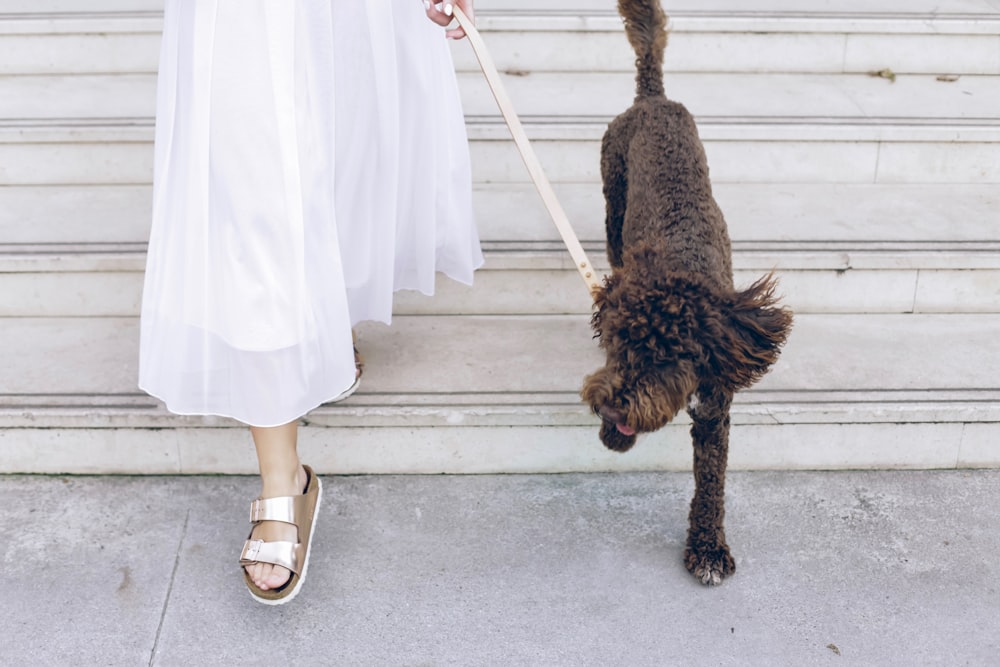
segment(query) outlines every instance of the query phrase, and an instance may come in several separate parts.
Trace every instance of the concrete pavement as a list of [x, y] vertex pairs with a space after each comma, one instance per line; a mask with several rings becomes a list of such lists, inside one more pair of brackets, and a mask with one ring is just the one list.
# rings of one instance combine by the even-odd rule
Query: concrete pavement
[[705, 589], [684, 571], [681, 559], [692, 479], [684, 472], [533, 476], [424, 476], [324, 477], [326, 497], [306, 588], [294, 602], [280, 609], [257, 605], [244, 591], [235, 561], [246, 532], [245, 506], [258, 490], [251, 477], [0, 477], [0, 542], [3, 546], [3, 603], [0, 607], [0, 664], [7, 665], [871, 665], [988, 665], [1000, 660], [1000, 470], [933, 472], [734, 472], [729, 476], [727, 530], [739, 571], [719, 588]]

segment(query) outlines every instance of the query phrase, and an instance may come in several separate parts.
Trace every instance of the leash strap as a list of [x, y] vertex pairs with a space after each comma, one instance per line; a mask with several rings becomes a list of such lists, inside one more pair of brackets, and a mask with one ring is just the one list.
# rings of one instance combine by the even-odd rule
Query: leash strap
[[601, 286], [590, 262], [554, 192], [529, 141], [522, 125], [507, 95], [495, 65], [480, 34], [472, 22], [457, 4], [453, 6], [454, 14], [460, 26], [464, 29], [482, 70], [529, 173], [546, 207], [575, 263], [576, 267], [592, 294]]

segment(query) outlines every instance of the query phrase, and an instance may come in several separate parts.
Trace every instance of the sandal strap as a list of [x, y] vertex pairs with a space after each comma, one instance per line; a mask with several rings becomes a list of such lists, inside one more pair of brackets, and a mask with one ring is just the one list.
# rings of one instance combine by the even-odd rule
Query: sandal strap
[[305, 515], [308, 510], [308, 497], [304, 495], [268, 498], [264, 499], [260, 498], [252, 501], [250, 511], [250, 523], [256, 523], [263, 521], [278, 521], [298, 526], [297, 518]]
[[247, 540], [240, 557], [240, 565], [244, 566], [256, 563], [267, 563], [283, 567], [297, 574], [301, 572], [300, 564], [302, 560], [304, 545], [285, 541], [267, 542], [260, 540]]

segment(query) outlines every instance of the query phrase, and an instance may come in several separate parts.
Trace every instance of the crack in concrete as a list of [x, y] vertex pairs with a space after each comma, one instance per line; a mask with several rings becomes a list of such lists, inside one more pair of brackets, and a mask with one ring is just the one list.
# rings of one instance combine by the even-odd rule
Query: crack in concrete
[[151, 667], [154, 663], [156, 654], [168, 607], [175, 581], [176, 574], [179, 566], [180, 557], [187, 531], [190, 517], [190, 509], [186, 514], [170, 578], [157, 629], [148, 664]]

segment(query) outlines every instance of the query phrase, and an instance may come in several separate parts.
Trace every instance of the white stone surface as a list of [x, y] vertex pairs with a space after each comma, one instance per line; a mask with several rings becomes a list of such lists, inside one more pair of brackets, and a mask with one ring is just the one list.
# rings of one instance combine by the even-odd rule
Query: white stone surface
[[[734, 10], [670, 9], [673, 19], [667, 66], [671, 71], [814, 72], [859, 72], [890, 67], [897, 73], [1000, 73], [1000, 12], [987, 9], [972, 13], [911, 10], [884, 12], [838, 8], [818, 9], [812, 4], [805, 9]], [[0, 14], [0, 49], [6, 56], [0, 63], [0, 74], [116, 73], [155, 72], [161, 22], [158, 12], [142, 5], [134, 11], [103, 13], [77, 5], [74, 12], [46, 16], [46, 9], [30, 14]], [[556, 7], [481, 8], [479, 23], [499, 67], [506, 70], [595, 71], [630, 72], [632, 56], [612, 5], [602, 0], [597, 3], [557, 3]], [[476, 70], [474, 57], [467, 43], [456, 43], [453, 49], [459, 69]], [[896, 56], [887, 62], [885, 54], [892, 48]]]
[[[740, 269], [742, 256], [737, 253], [735, 278], [738, 285], [746, 285], [770, 270], [777, 270], [784, 301], [798, 313], [1000, 313], [1000, 270], [970, 270], [960, 266], [963, 255], [954, 257], [959, 267], [947, 270], [898, 270], [876, 267], [844, 269], [818, 266], [808, 267], [797, 266], [794, 257], [786, 257], [779, 250], [751, 263], [757, 266]], [[477, 275], [474, 289], [440, 277], [434, 297], [407, 291], [396, 294], [394, 311], [398, 315], [423, 315], [590, 314], [593, 302], [564, 249], [524, 259], [535, 268], [510, 267], [503, 256], [487, 252], [487, 265]], [[130, 270], [62, 270], [53, 264], [34, 271], [8, 271], [0, 256], [0, 317], [135, 317], [139, 313], [142, 285], [142, 255], [128, 259]], [[603, 254], [592, 252], [592, 259], [600, 272], [605, 272]], [[900, 264], [908, 259], [902, 252]]]
[[[745, 128], [741, 138], [730, 128], [720, 128], [725, 139], [714, 137], [716, 128], [706, 123], [701, 125], [701, 133], [714, 182], [719, 183], [985, 183], [1000, 183], [1000, 141], [948, 143], [932, 140], [935, 132], [909, 127], [910, 140], [891, 142], [842, 137], [824, 138], [828, 128], [796, 128], [796, 137], [785, 139], [777, 137], [755, 139], [744, 136], [757, 129], [777, 135], [781, 130], [770, 125]], [[555, 140], [548, 137], [548, 128], [538, 127], [534, 135], [533, 148], [550, 180], [561, 183], [579, 183], [598, 182], [601, 126], [581, 131], [579, 140]], [[513, 144], [507, 142], [478, 139], [474, 131], [472, 140], [473, 178], [478, 183], [529, 183], [529, 177]], [[930, 135], [927, 142], [918, 138], [919, 134]]]
[[[339, 428], [305, 427], [300, 433], [300, 453], [321, 473], [352, 474], [471, 474], [690, 470], [690, 437], [685, 426], [670, 426], [638, 443], [626, 456], [605, 449], [596, 437], [596, 425], [566, 428], [524, 427]], [[960, 467], [995, 467], [1000, 459], [996, 446], [964, 444], [970, 455], [958, 459], [963, 427], [996, 438], [997, 424], [809, 424], [774, 426], [734, 425], [731, 435], [730, 470], [942, 469]], [[242, 428], [216, 429], [6, 429], [0, 432], [0, 464], [5, 472], [96, 474], [255, 474], [256, 465], [248, 432]]]
[[0, 186], [11, 185], [121, 185], [144, 184], [151, 182], [153, 157], [152, 142], [133, 143], [129, 142], [107, 143], [98, 139], [91, 141], [84, 137], [71, 143], [10, 143], [0, 141]]
[[150, 117], [155, 116], [156, 92], [156, 73], [140, 74], [60, 75], [39, 75], [0, 77], [0, 118], [13, 119], [60, 119]]
[[734, 430], [732, 439], [739, 435], [744, 441], [731, 447], [732, 469], [752, 469], [759, 466], [769, 469], [900, 469], [911, 468], [934, 469], [957, 467], [963, 424], [944, 424], [884, 424], [880, 425], [836, 424], [800, 425], [794, 428], [776, 429], [763, 426], [748, 426]]
[[[584, 376], [602, 363], [602, 356], [591, 336], [586, 315], [500, 317], [480, 316], [458, 317], [398, 316], [392, 327], [370, 324], [359, 327], [361, 343], [368, 362], [361, 398], [389, 394], [467, 394], [576, 392]], [[779, 364], [757, 386], [758, 390], [788, 392], [989, 389], [1000, 375], [1000, 314], [928, 315], [869, 315], [803, 314], [796, 318], [795, 328]], [[19, 318], [7, 320], [0, 334], [0, 358], [6, 371], [2, 393], [9, 395], [134, 395], [137, 354], [137, 321], [133, 318]]]
[[[672, 72], [792, 72], [861, 73], [889, 68], [898, 73], [941, 74], [997, 74], [1000, 69], [997, 53], [1000, 39], [997, 33], [1000, 15], [987, 27], [969, 22], [971, 34], [925, 33], [927, 21], [913, 25], [917, 34], [894, 34], [910, 32], [893, 19], [874, 26], [855, 21], [823, 26], [828, 21], [792, 22], [779, 20], [763, 23], [755, 19], [735, 25], [729, 19], [702, 21], [692, 25], [676, 17], [665, 57], [665, 68]], [[614, 21], [602, 31], [550, 31], [484, 32], [484, 40], [501, 71], [631, 71], [632, 52]], [[452, 48], [457, 67], [464, 72], [476, 70], [476, 58], [467, 45], [457, 44]]]
[[[916, 271], [797, 271], [778, 269], [777, 274], [780, 279], [780, 291], [789, 306], [798, 312], [901, 313], [912, 312], [916, 278]], [[746, 285], [763, 273], [746, 271], [736, 275], [737, 284]]]
[[[929, 243], [1000, 239], [1000, 190], [993, 185], [966, 185], [796, 184], [715, 183], [712, 190], [726, 217], [733, 241], [842, 242], [848, 249], [853, 242], [906, 241]], [[477, 219], [484, 240], [558, 241], [558, 235], [532, 185], [484, 184], [476, 188]], [[604, 203], [599, 184], [556, 184], [556, 193], [581, 238], [601, 242], [604, 235]]]
[[34, 186], [14, 186], [0, 187], [0, 239], [9, 244], [76, 243], [145, 243], [149, 236], [152, 202], [151, 185]]
[[[990, 14], [1000, 12], [995, 0], [873, 0], [670, 0], [663, 5], [667, 10], [676, 11], [731, 14], [736, 13], [749, 14], [775, 12], [790, 12], [802, 15], [836, 13], [879, 14], [906, 14], [917, 13], [934, 15], [943, 14], [977, 13]], [[483, 9], [512, 11], [530, 9], [563, 10], [583, 8], [595, 10], [607, 9], [606, 0], [479, 0]]]
[[[855, 13], [862, 14], [922, 14], [941, 15], [972, 13], [1000, 13], [1000, 8], [994, 0], [840, 0], [741, 0], [671, 0], [667, 9], [672, 11], [718, 13], [793, 12], [799, 14]], [[86, 11], [91, 12], [162, 11], [163, 0], [94, 0], [82, 8], [76, 0], [5, 0], [4, 12], [12, 14], [39, 14]], [[485, 12], [564, 11], [610, 11], [605, 0], [478, 0], [475, 7]]]
[[142, 286], [142, 274], [138, 272], [87, 272], [83, 273], [65, 272], [61, 273], [0, 273], [0, 317], [49, 317], [138, 316]]
[[[667, 73], [666, 87], [671, 98], [683, 102], [698, 119], [728, 118], [823, 119], [863, 120], [880, 118], [899, 119], [997, 119], [1000, 106], [1000, 79], [984, 76], [962, 76], [956, 81], [942, 81], [933, 75], [899, 75], [894, 82], [863, 74], [841, 75], [819, 74]], [[155, 111], [155, 73], [0, 77], [0, 119], [46, 118], [57, 119], [151, 117]], [[515, 109], [523, 116], [570, 116], [612, 118], [630, 105], [634, 95], [634, 75], [629, 72], [604, 73], [586, 70], [572, 73], [536, 72], [501, 77]], [[465, 111], [471, 116], [498, 116], [497, 106], [479, 70], [459, 75]]]
[[90, 0], [84, 7], [76, 0], [4, 0], [4, 13], [33, 15], [54, 14], [69, 12], [121, 12], [144, 11], [163, 11], [163, 0]]
[[[129, 32], [110, 31], [114, 20], [101, 19], [89, 21], [87, 26], [80, 26], [86, 33], [52, 34], [52, 25], [31, 25], [24, 34], [0, 32], [0, 52], [4, 53], [4, 58], [0, 60], [0, 75], [87, 73], [140, 73], [157, 71], [160, 39], [161, 21], [142, 21], [136, 26], [132, 20], [123, 28]], [[0, 20], [0, 28], [4, 27]]]
[[882, 183], [1000, 183], [1000, 142], [971, 144], [958, 151], [952, 143], [935, 142], [922, 144], [886, 143], [880, 145], [876, 180]]
[[[757, 388], [739, 395], [733, 416], [733, 468], [954, 467], [1000, 465], [1000, 391], [998, 377], [1000, 180], [1000, 8], [994, 0], [767, 1], [679, 0], [669, 5], [674, 25], [667, 57], [667, 88], [698, 116], [720, 202], [735, 240], [737, 279], [742, 284], [777, 266], [787, 300], [798, 312], [795, 332], [778, 366]], [[0, 337], [0, 470], [31, 472], [254, 472], [247, 433], [227, 420], [173, 417], [135, 388], [136, 320], [148, 218], [152, 125], [160, 0], [98, 0], [85, 6], [63, 0], [7, 0], [0, 10]], [[443, 281], [436, 299], [401, 294], [394, 327], [363, 326], [362, 344], [369, 362], [362, 391], [345, 404], [315, 410], [303, 432], [303, 449], [321, 470], [356, 472], [504, 472], [687, 469], [690, 455], [687, 418], [645, 439], [627, 458], [607, 452], [596, 441], [596, 421], [578, 401], [579, 381], [601, 361], [587, 324], [589, 299], [560, 247], [464, 43], [455, 45], [477, 168], [476, 206], [489, 261], [473, 290]], [[479, 0], [482, 27], [538, 151], [584, 241], [600, 256], [604, 226], [596, 147], [607, 119], [627, 106], [632, 94], [632, 57], [617, 18], [606, 0]], [[895, 84], [864, 74], [884, 67], [898, 74]], [[963, 74], [957, 82], [937, 81], [937, 74]]]
[[996, 431], [985, 424], [964, 424], [963, 433], [958, 463], [960, 467], [975, 468], [996, 468], [1000, 459], [1000, 440]]
[[918, 312], [934, 312], [943, 313], [973, 310], [1000, 309], [1000, 271], [989, 270], [983, 271], [948, 272], [936, 271], [920, 271], [915, 308]]
[[[958, 129], [915, 126], [868, 126], [869, 137], [862, 136], [863, 129], [838, 128], [822, 125], [780, 126], [765, 122], [737, 127], [706, 122], [700, 126], [714, 182], [773, 183], [1000, 183], [1000, 126]], [[70, 129], [0, 127], [0, 185], [129, 185], [150, 183], [152, 172], [152, 128], [130, 123], [122, 126], [83, 126]], [[599, 183], [599, 141], [605, 125], [590, 123], [573, 126], [528, 125], [534, 148], [550, 180], [557, 183]], [[469, 126], [475, 183], [526, 183], [530, 180], [521, 158], [503, 125], [488, 123]]]
[[931, 37], [918, 35], [847, 35], [844, 67], [845, 71], [861, 71], [880, 70], [886, 68], [912, 72], [935, 72], [941, 74], [1000, 74], [1000, 37], [995, 33], [991, 36], [956, 35]]
[[[877, 242], [925, 244], [928, 249], [944, 248], [941, 244], [974, 243], [1000, 239], [1000, 190], [995, 185], [939, 184], [875, 184], [717, 183], [712, 190], [726, 216], [732, 240], [738, 242], [841, 243], [847, 250]], [[45, 244], [144, 243], [148, 237], [151, 202], [149, 185], [104, 186], [0, 186], [0, 240], [5, 244]], [[530, 244], [559, 241], [558, 233], [532, 184], [479, 184], [474, 192], [477, 221], [483, 240]], [[555, 184], [556, 194], [581, 239], [604, 243], [604, 203], [599, 183], [580, 184]]]
[[[115, 473], [120, 474], [178, 474], [182, 472], [177, 451], [182, 433], [174, 430], [158, 431], [98, 428], [64, 430], [45, 428], [15, 429], [0, 429], [0, 469], [5, 473], [26, 473], [53, 474], [64, 472], [79, 474]], [[234, 471], [246, 469], [238, 459], [234, 459]], [[201, 433], [197, 438], [204, 439], [209, 434]]]

